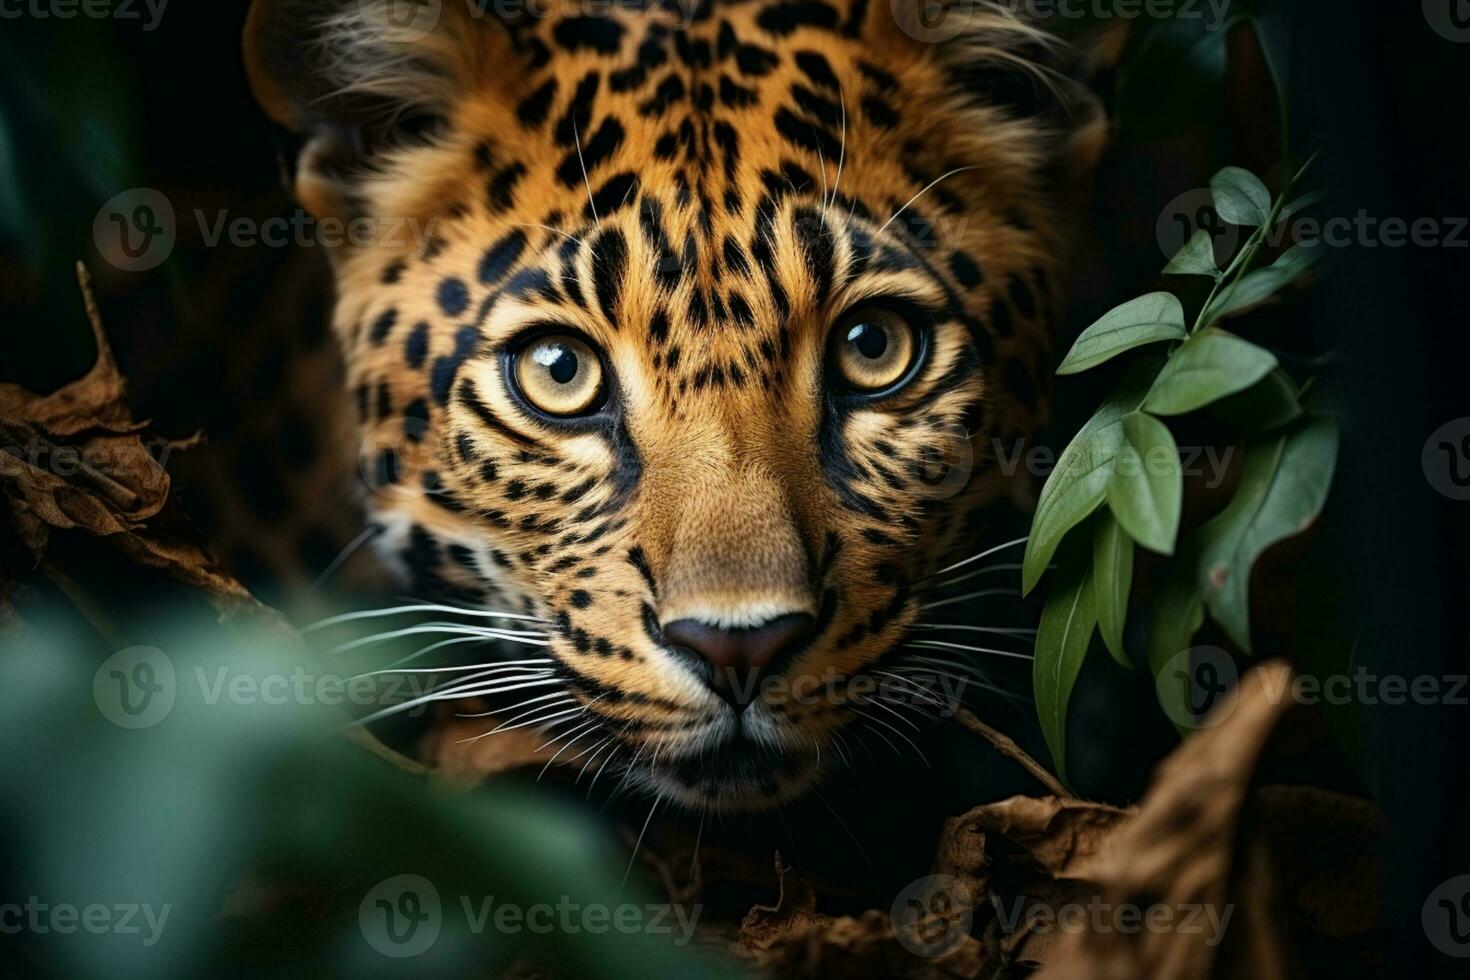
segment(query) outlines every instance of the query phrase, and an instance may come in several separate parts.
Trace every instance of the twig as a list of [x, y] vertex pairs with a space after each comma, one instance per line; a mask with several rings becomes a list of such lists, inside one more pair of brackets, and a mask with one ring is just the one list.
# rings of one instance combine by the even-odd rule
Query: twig
[[961, 708], [955, 718], [968, 730], [985, 738], [1004, 756], [1017, 763], [1052, 793], [1063, 799], [1075, 798], [1049, 771], [1018, 746], [1014, 740], [979, 720], [971, 711]]

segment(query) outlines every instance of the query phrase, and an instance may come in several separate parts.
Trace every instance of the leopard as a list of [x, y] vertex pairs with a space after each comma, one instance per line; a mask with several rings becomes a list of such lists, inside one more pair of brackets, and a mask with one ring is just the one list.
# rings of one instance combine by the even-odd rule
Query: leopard
[[632, 787], [694, 810], [770, 811], [802, 797], [830, 776], [854, 728], [905, 738], [900, 708], [923, 708], [925, 669], [913, 665], [914, 642], [944, 574], [970, 560], [997, 503], [1026, 499], [1028, 475], [1002, 465], [994, 450], [1045, 425], [1067, 265], [1109, 125], [1093, 86], [1097, 46], [1062, 38], [1043, 21], [999, 4], [847, 0], [576, 0], [508, 5], [459, 0], [255, 0], [244, 31], [247, 74], [257, 102], [287, 140], [287, 182], [314, 218], [366, 232], [331, 253], [334, 333], [355, 418], [370, 546], [410, 593], [476, 618], [481, 636], [537, 648], [476, 674], [464, 694], [530, 687], [518, 717], [618, 759]]

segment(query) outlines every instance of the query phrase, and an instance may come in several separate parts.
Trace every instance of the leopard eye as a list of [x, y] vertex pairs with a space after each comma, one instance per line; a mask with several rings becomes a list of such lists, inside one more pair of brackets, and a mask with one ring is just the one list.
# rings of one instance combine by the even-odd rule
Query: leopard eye
[[858, 392], [871, 393], [891, 387], [903, 379], [913, 365], [919, 346], [917, 332], [902, 315], [892, 310], [871, 306], [857, 309], [845, 314], [838, 322], [832, 336], [832, 360], [843, 383]]
[[603, 363], [587, 342], [563, 333], [538, 336], [524, 346], [514, 357], [514, 369], [517, 388], [524, 398], [537, 409], [550, 415], [567, 417], [587, 414], [599, 407], [604, 398]]

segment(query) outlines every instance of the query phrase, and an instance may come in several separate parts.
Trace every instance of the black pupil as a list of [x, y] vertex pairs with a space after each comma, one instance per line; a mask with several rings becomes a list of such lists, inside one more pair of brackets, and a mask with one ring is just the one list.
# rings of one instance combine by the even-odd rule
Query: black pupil
[[549, 357], [545, 362], [551, 378], [559, 384], [568, 384], [576, 376], [578, 368], [578, 360], [576, 355], [567, 347], [563, 345], [554, 345]]
[[887, 332], [880, 326], [870, 323], [863, 322], [852, 327], [847, 335], [847, 339], [865, 359], [876, 360], [886, 351], [888, 344]]

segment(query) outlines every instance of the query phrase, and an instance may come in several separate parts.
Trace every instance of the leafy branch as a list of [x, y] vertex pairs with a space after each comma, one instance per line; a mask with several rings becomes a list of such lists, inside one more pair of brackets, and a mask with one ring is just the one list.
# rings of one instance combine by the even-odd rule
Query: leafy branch
[[[1251, 569], [1264, 550], [1310, 525], [1323, 507], [1336, 462], [1337, 432], [1333, 422], [1303, 406], [1303, 389], [1267, 349], [1224, 330], [1219, 324], [1254, 309], [1301, 279], [1321, 260], [1321, 249], [1294, 244], [1268, 265], [1258, 267], [1261, 255], [1283, 223], [1315, 196], [1297, 194], [1310, 160], [1274, 199], [1262, 181], [1244, 169], [1226, 166], [1210, 180], [1214, 207], [1224, 221], [1253, 231], [1220, 269], [1210, 233], [1198, 231], [1163, 269], [1170, 276], [1210, 276], [1214, 282], [1192, 325], [1175, 293], [1159, 290], [1113, 308], [1080, 335], [1057, 371], [1063, 375], [1079, 373], [1148, 347], [1064, 451], [1039, 498], [1021, 571], [1026, 594], [1047, 580], [1046, 597], [1036, 643], [1033, 685], [1043, 731], [1059, 773], [1065, 777], [1066, 716], [1070, 695], [1096, 635], [1118, 664], [1134, 665], [1123, 641], [1136, 547], [1172, 558], [1171, 570], [1150, 611], [1147, 660], [1155, 675], [1188, 646], [1207, 613], [1243, 652], [1251, 649], [1248, 594]], [[1184, 473], [1169, 421], [1203, 410], [1247, 437], [1241, 481], [1228, 505], [1210, 521], [1180, 536]], [[1162, 705], [1172, 718], [1189, 717], [1182, 692], [1160, 684]]]

